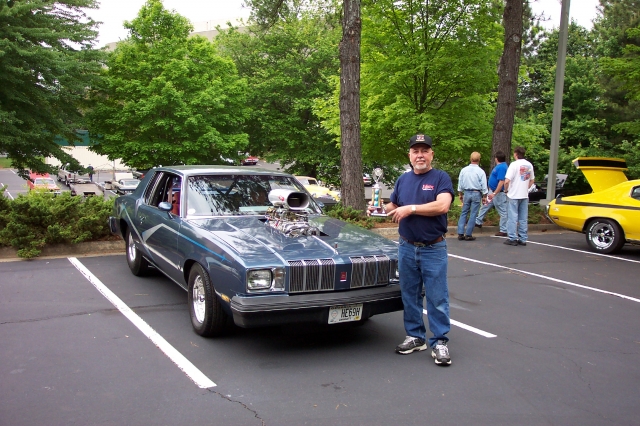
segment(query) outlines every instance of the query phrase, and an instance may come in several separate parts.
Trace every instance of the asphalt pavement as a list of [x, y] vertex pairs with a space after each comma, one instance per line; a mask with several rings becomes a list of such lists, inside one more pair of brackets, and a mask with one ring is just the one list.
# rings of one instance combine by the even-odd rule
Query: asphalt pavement
[[124, 255], [50, 259], [0, 263], [0, 425], [167, 425], [200, 424], [223, 425], [420, 425], [433, 423], [441, 425], [635, 425], [640, 417], [640, 327], [639, 247], [626, 246], [618, 256], [608, 256], [587, 252], [583, 235], [571, 233], [533, 234], [526, 247], [505, 246], [501, 238], [488, 237], [469, 242], [448, 239], [452, 328], [449, 345], [453, 362], [449, 367], [435, 366], [428, 351], [402, 356], [394, 353], [394, 347], [404, 339], [401, 312], [375, 316], [360, 327], [312, 328], [296, 326], [248, 330], [236, 329], [225, 337], [204, 339], [192, 332], [184, 291], [162, 275], [138, 279], [129, 272]]

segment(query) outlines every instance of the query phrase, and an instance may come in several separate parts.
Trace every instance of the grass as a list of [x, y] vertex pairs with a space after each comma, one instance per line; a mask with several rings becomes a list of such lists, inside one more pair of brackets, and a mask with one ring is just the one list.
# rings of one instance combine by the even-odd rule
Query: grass
[[11, 159], [2, 157], [0, 159], [0, 168], [10, 168], [12, 167], [12, 163]]

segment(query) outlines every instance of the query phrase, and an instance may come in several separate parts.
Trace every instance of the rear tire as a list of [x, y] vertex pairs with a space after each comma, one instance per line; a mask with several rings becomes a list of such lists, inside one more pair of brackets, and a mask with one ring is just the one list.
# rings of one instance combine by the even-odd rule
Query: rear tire
[[142, 255], [135, 245], [135, 242], [131, 233], [129, 229], [127, 229], [126, 234], [126, 256], [128, 265], [133, 275], [138, 276], [144, 276], [148, 274], [150, 270], [150, 266], [148, 261], [142, 257]]
[[200, 264], [196, 263], [191, 269], [189, 274], [188, 289], [188, 302], [191, 320], [194, 331], [198, 334], [204, 337], [209, 337], [218, 336], [224, 333], [230, 321], [228, 316], [222, 309], [220, 301], [217, 296], [208, 274]]
[[618, 252], [621, 249], [625, 242], [624, 233], [620, 227], [615, 221], [608, 219], [594, 219], [589, 225], [587, 229], [586, 238], [588, 244], [593, 251], [600, 253], [609, 254]]

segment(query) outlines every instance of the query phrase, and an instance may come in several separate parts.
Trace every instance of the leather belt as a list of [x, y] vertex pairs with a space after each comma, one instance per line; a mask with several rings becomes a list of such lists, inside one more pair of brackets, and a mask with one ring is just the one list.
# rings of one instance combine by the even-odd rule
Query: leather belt
[[481, 190], [475, 189], [465, 189], [462, 191], [467, 192], [482, 192]]
[[431, 241], [427, 242], [418, 242], [409, 240], [406, 238], [402, 236], [399, 237], [401, 238], [408, 243], [417, 247], [423, 247], [441, 242], [444, 240], [444, 236], [440, 236], [437, 238]]

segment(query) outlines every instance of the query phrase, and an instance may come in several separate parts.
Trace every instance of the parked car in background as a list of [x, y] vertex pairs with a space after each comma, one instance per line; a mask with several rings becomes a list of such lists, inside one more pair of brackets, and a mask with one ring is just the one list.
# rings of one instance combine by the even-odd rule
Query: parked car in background
[[547, 215], [552, 222], [566, 229], [584, 233], [589, 246], [593, 251], [603, 253], [614, 253], [620, 250], [625, 243], [634, 244], [640, 244], [640, 180], [628, 180], [624, 173], [627, 167], [624, 159], [598, 157], [579, 157], [572, 162], [583, 173], [594, 191], [590, 194], [573, 196], [559, 197], [551, 201], [547, 208]]
[[340, 192], [326, 187], [320, 184], [315, 178], [307, 176], [294, 176], [305, 188], [313, 197], [318, 199], [327, 198], [335, 202], [340, 201]]
[[131, 172], [134, 178], [141, 180], [145, 177], [146, 173], [152, 169], [136, 169]]
[[223, 333], [230, 322], [245, 328], [296, 323], [318, 323], [330, 326], [346, 322], [361, 323], [373, 315], [402, 310], [397, 263], [397, 246], [392, 241], [359, 227], [326, 216], [298, 180], [289, 174], [262, 169], [224, 166], [178, 166], [156, 168], [149, 173], [134, 192], [117, 198], [109, 221], [112, 232], [125, 238], [127, 264], [134, 275], [143, 275], [153, 266], [186, 290], [192, 326], [198, 335], [215, 336]]
[[61, 194], [61, 190], [55, 182], [53, 178], [50, 177], [49, 173], [40, 174], [36, 173], [30, 172], [29, 177], [27, 183], [29, 190], [38, 190], [47, 191], [57, 195]]
[[[546, 199], [547, 195], [547, 189], [548, 175], [544, 175], [544, 181], [536, 182], [530, 187], [529, 192], [529, 202], [533, 204], [539, 204], [540, 200]], [[564, 188], [568, 175], [566, 174], [556, 174], [556, 188], [555, 192], [557, 198], [558, 195], [563, 195]]]
[[244, 154], [245, 156], [241, 161], [241, 165], [246, 166], [250, 165], [254, 166], [258, 164], [258, 158], [249, 154]]
[[124, 194], [133, 192], [141, 181], [138, 179], [132, 178], [128, 179], [121, 179], [116, 181], [112, 183], [112, 190], [118, 194]]
[[373, 185], [373, 181], [370, 175], [364, 172], [363, 177], [364, 186], [371, 186]]
[[68, 186], [73, 183], [87, 183], [91, 181], [89, 176], [85, 169], [78, 171], [71, 171], [69, 168], [69, 163], [61, 166], [58, 170], [57, 177], [58, 180]]

